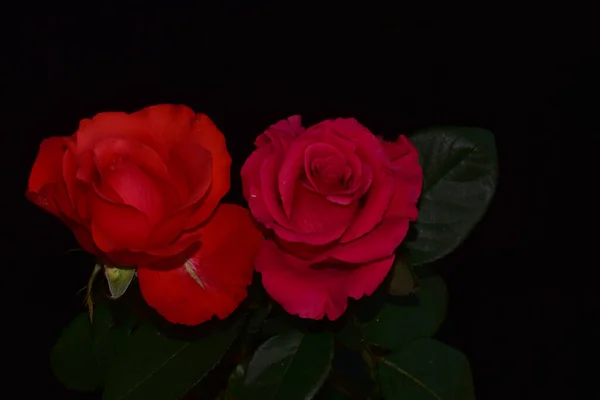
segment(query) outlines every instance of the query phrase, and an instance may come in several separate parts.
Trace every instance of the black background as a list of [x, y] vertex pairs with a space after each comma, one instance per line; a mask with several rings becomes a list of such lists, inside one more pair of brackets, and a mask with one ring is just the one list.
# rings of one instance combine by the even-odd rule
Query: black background
[[439, 338], [465, 352], [472, 363], [478, 399], [579, 398], [568, 382], [577, 361], [571, 345], [579, 335], [574, 327], [584, 303], [598, 298], [585, 288], [572, 296], [560, 249], [566, 235], [559, 225], [572, 214], [565, 201], [579, 186], [565, 173], [569, 143], [592, 129], [598, 66], [583, 19], [541, 14], [527, 16], [508, 10], [490, 10], [476, 15], [473, 9], [460, 14], [419, 12], [392, 3], [380, 9], [362, 5], [333, 8], [268, 4], [264, 2], [207, 2], [177, 9], [171, 2], [146, 4], [123, 0], [117, 8], [104, 5], [26, 5], [2, 15], [5, 75], [2, 80], [5, 94], [2, 168], [7, 177], [5, 220], [8, 228], [3, 245], [8, 256], [3, 273], [3, 330], [9, 333], [3, 351], [11, 362], [10, 386], [27, 397], [79, 398], [64, 391], [53, 378], [48, 363], [48, 352], [63, 326], [82, 308], [77, 290], [85, 285], [92, 260], [83, 254], [64, 254], [77, 244], [65, 225], [23, 199], [28, 175], [42, 138], [74, 134], [79, 120], [103, 111], [132, 111], [157, 103], [182, 103], [209, 115], [224, 133], [233, 158], [232, 189], [226, 200], [242, 203], [239, 169], [253, 148], [254, 137], [275, 121], [300, 113], [306, 126], [327, 118], [353, 116], [377, 134], [390, 138], [433, 124], [481, 126], [495, 132], [500, 162], [500, 179], [497, 194], [489, 212], [468, 241], [440, 265], [450, 289], [450, 312]]

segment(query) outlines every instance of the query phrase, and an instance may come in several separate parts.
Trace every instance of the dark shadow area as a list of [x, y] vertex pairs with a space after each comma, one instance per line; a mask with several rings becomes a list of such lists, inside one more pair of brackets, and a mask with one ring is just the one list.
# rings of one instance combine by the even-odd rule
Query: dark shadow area
[[83, 296], [77, 291], [85, 286], [94, 261], [83, 253], [65, 253], [78, 245], [70, 232], [61, 222], [25, 200], [27, 178], [42, 138], [74, 134], [80, 120], [102, 111], [133, 111], [156, 103], [180, 103], [207, 114], [224, 133], [233, 161], [231, 190], [224, 200], [243, 204], [239, 169], [252, 150], [255, 137], [271, 124], [295, 114], [302, 115], [305, 126], [333, 117], [353, 117], [387, 140], [433, 124], [480, 126], [495, 133], [501, 169], [497, 193], [489, 212], [472, 235], [454, 254], [437, 264], [448, 283], [451, 310], [438, 337], [466, 353], [472, 365], [478, 399], [578, 398], [568, 380], [576, 363], [572, 342], [579, 336], [574, 327], [585, 304], [596, 302], [598, 295], [579, 285], [574, 295], [566, 268], [569, 258], [558, 254], [570, 232], [562, 227], [570, 216], [566, 203], [578, 187], [566, 173], [567, 140], [584, 148], [596, 109], [587, 99], [597, 96], [599, 66], [591, 47], [556, 30], [556, 23], [495, 16], [476, 19], [435, 18], [429, 14], [412, 14], [390, 5], [388, 10], [303, 10], [249, 2], [244, 6], [230, 2], [210, 2], [192, 9], [177, 9], [168, 2], [150, 6], [129, 0], [116, 7], [47, 5], [35, 11], [24, 9], [4, 14], [5, 63], [10, 70], [3, 77], [6, 99], [3, 133], [5, 141], [3, 161], [5, 220], [2, 329], [9, 335], [4, 343], [9, 371], [6, 389], [26, 397], [93, 398], [66, 392], [52, 376], [47, 356], [62, 327], [83, 309]]

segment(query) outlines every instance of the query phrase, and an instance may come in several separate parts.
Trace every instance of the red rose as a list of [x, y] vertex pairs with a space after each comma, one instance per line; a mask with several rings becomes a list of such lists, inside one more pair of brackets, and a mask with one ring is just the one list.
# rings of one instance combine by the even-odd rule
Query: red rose
[[254, 226], [247, 211], [235, 205], [218, 205], [230, 186], [230, 159], [223, 135], [206, 115], [196, 114], [186, 106], [158, 105], [129, 114], [121, 112], [100, 113], [92, 119], [83, 119], [76, 133], [70, 137], [55, 137], [44, 140], [30, 175], [27, 196], [31, 201], [62, 219], [72, 230], [83, 248], [109, 262], [122, 266], [137, 267], [141, 290], [147, 302], [171, 322], [193, 325], [209, 319], [215, 314], [222, 319], [230, 314], [244, 297], [252, 275], [252, 258], [260, 240], [260, 234]]
[[380, 140], [354, 119], [327, 120], [306, 129], [302, 128], [300, 117], [295, 115], [272, 126], [255, 141], [257, 148], [248, 158], [241, 171], [244, 193], [254, 218], [272, 233], [270, 239], [263, 242], [254, 266], [261, 273], [264, 287], [287, 311], [305, 318], [322, 319], [326, 315], [332, 320], [336, 319], [346, 310], [348, 297], [357, 299], [370, 294], [380, 285], [393, 264], [395, 250], [405, 237], [410, 221], [417, 220], [417, 205], [423, 178], [416, 150], [406, 137], [400, 136], [394, 144]]

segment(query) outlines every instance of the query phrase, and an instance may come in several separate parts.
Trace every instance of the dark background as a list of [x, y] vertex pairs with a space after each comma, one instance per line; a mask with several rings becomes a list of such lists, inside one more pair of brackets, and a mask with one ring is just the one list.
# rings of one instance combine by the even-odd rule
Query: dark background
[[[598, 91], [598, 61], [587, 39], [592, 29], [580, 19], [538, 14], [527, 16], [497, 9], [475, 15], [475, 9], [461, 14], [418, 12], [392, 3], [381, 9], [347, 6], [335, 9], [277, 6], [263, 2], [205, 2], [193, 8], [175, 8], [171, 2], [151, 3], [124, 1], [118, 7], [61, 5], [24, 6], [2, 15], [5, 75], [2, 80], [7, 102], [3, 107], [5, 151], [2, 162], [9, 186], [2, 196], [9, 202], [4, 215], [8, 228], [3, 245], [8, 256], [3, 276], [3, 330], [8, 333], [3, 354], [12, 362], [9, 384], [28, 397], [78, 398], [55, 383], [48, 364], [48, 352], [63, 327], [81, 308], [81, 296], [77, 296], [92, 268], [90, 257], [65, 251], [78, 246], [66, 226], [24, 200], [28, 174], [42, 138], [74, 134], [79, 120], [103, 111], [132, 111], [157, 103], [182, 103], [209, 115], [224, 133], [233, 159], [231, 201], [242, 203], [239, 170], [256, 136], [275, 121], [301, 113], [306, 126], [327, 118], [354, 116], [375, 133], [390, 139], [431, 124], [456, 124], [485, 127], [496, 134], [500, 166], [500, 183], [489, 213], [466, 243], [439, 266], [450, 290], [450, 312], [439, 338], [465, 352], [472, 363], [478, 399], [579, 398], [569, 382], [576, 363], [573, 343], [580, 336], [574, 327], [585, 303], [597, 300], [597, 295], [570, 280], [559, 251], [566, 235], [559, 225], [571, 215], [566, 202], [578, 186], [566, 173], [567, 143], [591, 130], [595, 107], [591, 100]], [[580, 288], [574, 296], [570, 289], [574, 284]]]

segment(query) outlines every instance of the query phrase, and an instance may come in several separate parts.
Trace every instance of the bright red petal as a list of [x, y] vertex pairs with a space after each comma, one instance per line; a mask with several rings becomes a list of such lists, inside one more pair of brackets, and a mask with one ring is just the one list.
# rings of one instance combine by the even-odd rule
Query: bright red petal
[[202, 201], [200, 207], [197, 208], [189, 222], [187, 228], [192, 228], [204, 222], [213, 212], [223, 197], [230, 190], [230, 176], [231, 158], [227, 149], [225, 139], [223, 135], [209, 117], [203, 114], [198, 114], [195, 121], [192, 132], [193, 140], [198, 142], [211, 154], [212, 162], [211, 171], [212, 171], [210, 187], [207, 192], [206, 196]]
[[79, 219], [68, 194], [65, 182], [63, 179], [63, 160], [68, 147], [69, 138], [63, 137], [55, 137], [44, 140], [41, 144], [39, 152], [31, 171], [28, 184], [28, 189], [26, 193], [26, 197], [35, 204], [65, 221], [68, 219], [75, 220]]
[[147, 303], [158, 311], [164, 318], [173, 323], [196, 325], [209, 320], [215, 315], [222, 320], [232, 313], [246, 296], [246, 288], [251, 283], [254, 259], [261, 243], [261, 234], [254, 224], [247, 209], [234, 205], [222, 204], [206, 225], [202, 227], [202, 245], [199, 251], [178, 268], [167, 270], [162, 270], [143, 268], [137, 269], [141, 291]]
[[170, 157], [169, 163], [169, 167], [171, 174], [171, 179], [180, 192], [187, 194], [183, 206], [186, 207], [199, 201], [205, 196], [211, 184], [212, 174], [212, 157], [208, 150], [199, 144], [194, 142], [181, 142], [173, 147]]
[[68, 138], [62, 137], [52, 137], [42, 141], [38, 154], [31, 171], [28, 184], [28, 190], [32, 192], [37, 192], [47, 184], [62, 182], [62, 161], [65, 150], [66, 151]]
[[154, 149], [162, 149], [158, 141], [148, 133], [150, 129], [147, 121], [123, 112], [104, 112], [96, 115], [91, 119], [85, 119], [80, 122], [78, 130], [76, 134], [77, 146], [77, 154], [81, 154], [93, 149], [98, 142], [112, 138], [119, 139], [134, 140], [145, 144]]
[[91, 208], [91, 215], [93, 215], [91, 226], [91, 231], [96, 244], [103, 252], [109, 252], [134, 248], [142, 248], [146, 238], [150, 231], [150, 226], [145, 215], [133, 207], [123, 204], [116, 204], [100, 197], [97, 193], [93, 192], [89, 197]]
[[165, 104], [160, 104], [147, 107], [132, 114], [132, 116], [140, 121], [144, 121], [144, 124], [149, 127], [148, 135], [154, 136], [157, 141], [166, 145], [160, 147], [168, 150], [177, 143], [186, 142], [195, 116], [195, 112], [188, 107], [183, 105]]

